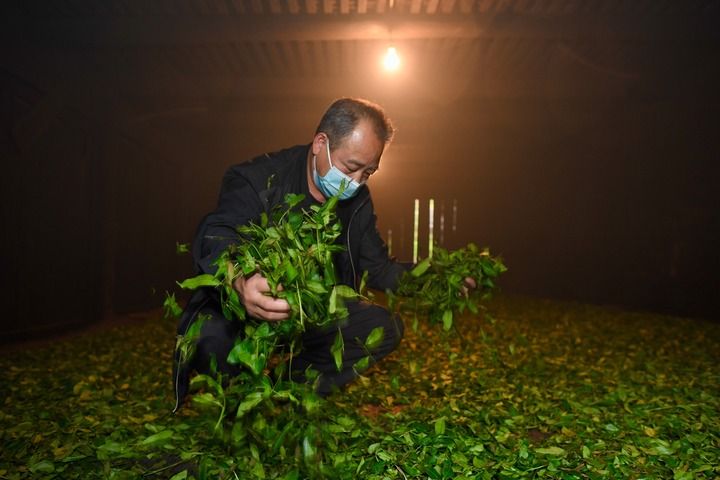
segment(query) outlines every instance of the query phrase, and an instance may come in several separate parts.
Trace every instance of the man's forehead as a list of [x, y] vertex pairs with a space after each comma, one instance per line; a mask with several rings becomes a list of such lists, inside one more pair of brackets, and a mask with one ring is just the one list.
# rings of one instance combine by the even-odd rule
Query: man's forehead
[[334, 154], [341, 158], [344, 162], [365, 165], [375, 164], [379, 163], [383, 150], [382, 146], [379, 150], [376, 146], [368, 142], [363, 142], [362, 144], [356, 143], [351, 143], [339, 146]]

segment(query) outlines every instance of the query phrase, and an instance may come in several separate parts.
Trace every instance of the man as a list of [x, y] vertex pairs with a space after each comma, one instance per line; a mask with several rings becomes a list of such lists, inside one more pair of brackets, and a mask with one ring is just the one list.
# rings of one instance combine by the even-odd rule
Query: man
[[[200, 223], [192, 248], [193, 257], [198, 273], [214, 273], [213, 262], [230, 243], [239, 241], [236, 226], [258, 221], [262, 212], [268, 212], [289, 193], [305, 193], [305, 208], [341, 192], [336, 212], [342, 226], [342, 233], [337, 241], [346, 249], [335, 257], [338, 282], [356, 288], [359, 276], [368, 271], [368, 286], [382, 290], [393, 289], [405, 268], [388, 257], [387, 249], [377, 230], [375, 213], [366, 180], [378, 169], [383, 149], [391, 141], [394, 129], [380, 106], [362, 99], [342, 98], [332, 104], [321, 119], [311, 143], [260, 156], [248, 162], [231, 167], [224, 176], [217, 207]], [[304, 371], [308, 366], [319, 372], [318, 394], [325, 395], [353, 380], [357, 375], [351, 366], [367, 354], [356, 339], [364, 340], [373, 328], [384, 327], [384, 341], [372, 354], [373, 361], [380, 360], [396, 348], [402, 338], [403, 326], [400, 319], [379, 306], [362, 302], [348, 302], [349, 318], [340, 325], [344, 340], [343, 371], [337, 372], [330, 350], [338, 328], [308, 330], [302, 337], [303, 350], [293, 361], [293, 371]], [[214, 356], [219, 371], [232, 375], [239, 370], [225, 360], [239, 332], [239, 322], [232, 322], [223, 317], [217, 292], [211, 289], [199, 289], [191, 298], [181, 319], [177, 334], [183, 335], [200, 313], [209, 316], [202, 327], [195, 355], [189, 365], [178, 365], [178, 351], [175, 356], [174, 380], [177, 410], [188, 390], [188, 378], [191, 370], [206, 373], [210, 370], [210, 360]], [[273, 322], [288, 318], [290, 308], [286, 300], [270, 297], [267, 281], [260, 273], [239, 278], [233, 284], [249, 316]]]

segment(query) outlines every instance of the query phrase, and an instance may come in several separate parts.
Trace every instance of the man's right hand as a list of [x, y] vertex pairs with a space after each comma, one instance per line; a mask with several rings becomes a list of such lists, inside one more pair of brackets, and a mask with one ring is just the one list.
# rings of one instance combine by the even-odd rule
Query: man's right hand
[[270, 321], [279, 321], [287, 319], [291, 310], [287, 301], [270, 296], [270, 289], [266, 278], [257, 272], [248, 278], [241, 276], [234, 281], [233, 286], [238, 293], [241, 301], [245, 307], [247, 314], [255, 318]]

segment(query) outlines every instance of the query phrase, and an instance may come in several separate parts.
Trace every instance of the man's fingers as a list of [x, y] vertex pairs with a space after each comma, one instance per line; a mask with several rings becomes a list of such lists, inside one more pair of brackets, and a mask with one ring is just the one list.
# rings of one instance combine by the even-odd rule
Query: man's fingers
[[279, 299], [273, 299], [269, 297], [265, 297], [273, 302], [264, 302], [261, 304], [255, 304], [253, 308], [248, 311], [251, 316], [269, 321], [275, 321], [284, 320], [289, 317], [290, 310], [289, 305], [286, 301]]
[[468, 297], [471, 291], [475, 289], [477, 285], [476, 281], [471, 277], [466, 277], [463, 281], [463, 283], [460, 288], [460, 292], [463, 296]]
[[278, 321], [287, 319], [291, 310], [287, 301], [283, 299], [274, 298], [270, 296], [259, 294], [253, 303], [254, 308], [250, 309], [249, 310], [250, 315], [268, 321]]
[[[247, 311], [251, 316], [265, 320], [272, 321], [284, 320], [288, 318], [291, 311], [290, 306], [286, 300], [273, 297], [270, 294], [270, 288], [267, 279], [259, 274], [254, 274], [245, 281], [243, 291], [243, 302]], [[278, 286], [278, 290], [282, 291], [282, 286]]]
[[273, 312], [286, 313], [291, 310], [289, 305], [287, 301], [283, 299], [280, 299], [268, 296], [262, 295], [260, 299], [259, 298], [256, 304], [260, 309], [269, 312]]
[[280, 321], [285, 320], [289, 317], [288, 313], [261, 311], [257, 315], [253, 315], [257, 318], [260, 318], [267, 321]]
[[270, 290], [268, 282], [266, 278], [259, 274], [255, 274], [247, 280], [253, 290], [256, 290], [262, 292], [266, 292]]

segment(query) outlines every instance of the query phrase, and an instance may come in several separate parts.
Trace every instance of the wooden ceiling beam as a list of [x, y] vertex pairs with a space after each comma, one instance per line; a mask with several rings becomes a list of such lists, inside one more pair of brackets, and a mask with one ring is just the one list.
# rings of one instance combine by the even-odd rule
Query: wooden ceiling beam
[[16, 42], [21, 38], [31, 43], [61, 45], [71, 48], [86, 47], [120, 47], [163, 46], [223, 43], [234, 42], [375, 40], [392, 37], [395, 41], [404, 40], [449, 38], [464, 39], [496, 37], [506, 37], [545, 40], [557, 39], [610, 38], [617, 40], [662, 42], [671, 41], [701, 41], [709, 37], [718, 38], [718, 31], [709, 24], [706, 29], [700, 19], [692, 29], [687, 22], [668, 21], [660, 25], [656, 22], [627, 22], [608, 20], [603, 22], [584, 17], [562, 18], [545, 18], [534, 16], [498, 15], [442, 15], [430, 16], [389, 14], [383, 15], [366, 14], [344, 15], [254, 15], [195, 17], [118, 17], [114, 18], [102, 17], [74, 19], [26, 18], [7, 23], [1, 35]]

